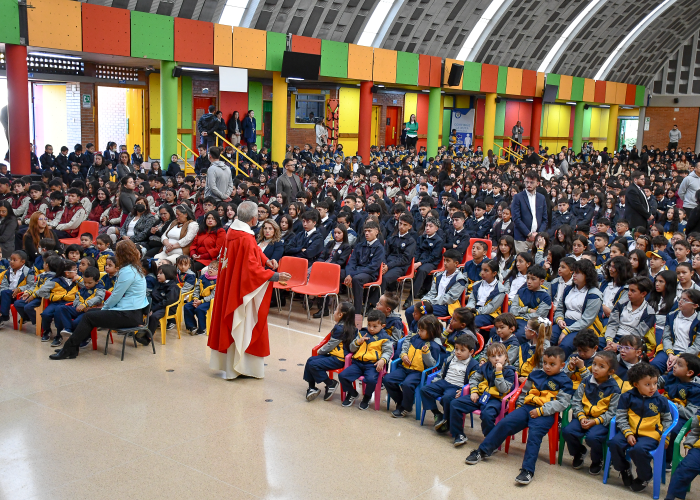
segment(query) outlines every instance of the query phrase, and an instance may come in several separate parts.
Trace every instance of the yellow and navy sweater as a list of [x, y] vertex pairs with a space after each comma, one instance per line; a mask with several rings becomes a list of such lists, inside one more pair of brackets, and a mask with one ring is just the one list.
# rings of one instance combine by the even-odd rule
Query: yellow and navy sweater
[[403, 355], [407, 355], [409, 360], [408, 364], [402, 361], [402, 365], [405, 369], [418, 371], [422, 371], [436, 365], [443, 350], [442, 346], [436, 341], [427, 341], [422, 339], [416, 332], [403, 339], [401, 352], [399, 358], [403, 358]]
[[[467, 362], [467, 367], [465, 371], [465, 377], [463, 382], [463, 386], [469, 384], [470, 379], [473, 374], [477, 372], [479, 368], [479, 362], [472, 357], [471, 356]], [[438, 375], [435, 376], [432, 381], [434, 383], [438, 381], [446, 378], [450, 365], [456, 358], [453, 352], [447, 359]]]
[[178, 268], [176, 280], [178, 285], [182, 291], [183, 294], [189, 293], [191, 291], [195, 288], [197, 278], [193, 271], [189, 270], [183, 274]]
[[675, 322], [679, 314], [682, 314], [679, 309], [676, 310], [667, 315], [663, 335], [663, 350], [669, 355], [684, 352], [695, 355], [700, 355], [700, 336], [697, 335], [700, 330], [700, 313], [694, 313], [690, 328], [688, 333], [687, 346], [684, 351], [679, 350], [676, 344], [676, 332], [674, 328]]
[[539, 369], [531, 372], [526, 381], [517, 402], [517, 406], [527, 405], [536, 407], [540, 416], [549, 416], [564, 411], [568, 406], [574, 392], [572, 383], [568, 376], [562, 372], [549, 376], [544, 371]]
[[443, 331], [442, 336], [442, 341], [445, 348], [448, 353], [454, 352], [454, 343], [456, 338], [462, 335], [466, 335], [473, 338], [477, 343], [477, 349], [478, 347], [478, 339], [475, 333], [467, 329], [463, 329], [465, 330], [461, 330], [450, 332], [447, 330]]
[[479, 289], [484, 284], [483, 280], [473, 284], [466, 307], [476, 310], [478, 315], [488, 315], [495, 319], [501, 313], [506, 294], [506, 289], [501, 283], [497, 283], [494, 288], [488, 296], [482, 306], [477, 306]]
[[595, 420], [596, 424], [608, 425], [615, 414], [620, 396], [620, 390], [615, 380], [611, 377], [603, 383], [598, 383], [592, 374], [587, 374], [580, 383], [572, 399], [571, 404], [574, 416], [580, 421], [584, 419], [590, 419]]
[[[17, 287], [20, 291], [25, 291], [33, 287], [35, 276], [27, 266], [23, 266], [20, 270], [20, 276]], [[10, 278], [11, 270], [9, 267], [0, 272], [0, 291], [10, 290]]]
[[[194, 298], [201, 300], [203, 302], [209, 302], [214, 299], [216, 283], [217, 277], [208, 277], [203, 273], [194, 292]], [[185, 293], [183, 287], [182, 289], [183, 293]]]
[[476, 372], [469, 378], [470, 393], [481, 395], [487, 391], [492, 398], [500, 400], [510, 392], [515, 383], [516, 372], [513, 366], [509, 365], [504, 366], [501, 371], [496, 371], [496, 368], [488, 361], [482, 364]]
[[326, 344], [325, 344], [318, 350], [317, 355], [320, 356], [334, 356], [341, 360], [344, 360], [346, 355], [349, 354], [349, 350], [342, 344], [343, 332], [343, 324], [336, 324], [331, 332], [331, 336]]
[[[51, 282], [51, 280], [55, 277], [55, 273], [50, 271], [46, 271], [40, 275], [36, 276], [33, 289], [29, 291], [29, 297], [25, 300], [28, 302], [40, 297], [37, 294], [40, 289], [44, 288], [47, 282]], [[51, 286], [47, 288], [49, 291], [53, 288]], [[42, 298], [47, 298], [47, 296]]]
[[616, 426], [625, 437], [632, 435], [649, 437], [659, 441], [663, 432], [673, 423], [668, 400], [657, 392], [650, 397], [642, 396], [635, 387], [620, 397], [616, 414]]
[[404, 337], [404, 333], [403, 324], [402, 318], [397, 314], [392, 312], [386, 319], [385, 331], [392, 339], [394, 346], [396, 346], [396, 344], [400, 339]]
[[[356, 338], [350, 344], [349, 349], [353, 353], [353, 361], [375, 363], [380, 359], [384, 359], [387, 363], [391, 360], [393, 349], [391, 339], [384, 329], [375, 335], [371, 335], [364, 327], [358, 334]], [[361, 345], [358, 342], [362, 336], [368, 337]]]
[[563, 372], [567, 374], [572, 381], [573, 385], [574, 391], [576, 391], [583, 378], [589, 373], [589, 369], [592, 364], [595, 355], [587, 359], [583, 360], [585, 366], [579, 369], [575, 366], [571, 367], [571, 357], [574, 356], [578, 356], [578, 354], [574, 353], [567, 359]]
[[691, 381], [687, 382], [683, 382], [670, 373], [659, 377], [658, 382], [659, 388], [664, 390], [664, 396], [671, 401], [676, 404], [680, 419], [686, 421], [694, 416], [700, 408], [700, 384]]
[[[518, 353], [518, 359], [515, 365], [515, 368], [522, 377], [527, 377], [533, 370], [542, 368], [543, 362], [543, 357], [541, 357], [537, 366], [533, 365], [534, 360], [533, 358], [537, 347], [529, 341], [520, 345]], [[543, 353], [550, 345], [550, 340], [545, 339], [543, 343]]]
[[98, 259], [100, 255], [100, 252], [92, 245], [86, 248], [83, 248], [82, 257], [89, 257], [93, 258], [97, 262]]
[[73, 306], [77, 308], [79, 305], [83, 305], [87, 309], [99, 306], [104, 302], [105, 296], [105, 289], [100, 285], [98, 284], [90, 289], [84, 287], [80, 288], [73, 302]]
[[104, 269], [106, 261], [108, 257], [114, 258], [115, 255], [113, 251], [112, 251], [108, 249], [107, 250], [100, 252], [99, 253], [97, 258], [96, 259], [97, 266], [100, 272], [105, 272]]
[[68, 302], [72, 303], [75, 299], [78, 289], [77, 284], [65, 278], [53, 276], [52, 278], [45, 281], [34, 293], [35, 297], [48, 299], [51, 302]]
[[511, 298], [511, 305], [509, 312], [516, 316], [516, 319], [527, 320], [540, 317], [544, 318], [549, 316], [552, 302], [550, 295], [546, 288], [542, 287], [535, 291], [531, 291], [527, 286], [523, 286], [518, 290], [517, 295]]
[[615, 373], [612, 377], [618, 385], [622, 394], [634, 388], [628, 381], [628, 370], [637, 363], [631, 364], [629, 365], [618, 356], [618, 360], [619, 362], [618, 367]]
[[508, 360], [511, 365], [515, 365], [518, 361], [520, 348], [520, 344], [515, 334], [512, 334], [508, 339], [502, 340], [498, 335], [491, 337], [478, 357], [479, 360], [488, 358], [486, 354], [489, 346], [494, 343], [501, 343], [505, 346], [508, 356]]
[[112, 292], [117, 280], [118, 273], [115, 273], [113, 277], [106, 273], [104, 273], [101, 277], [98, 283], [101, 286], [106, 290]]

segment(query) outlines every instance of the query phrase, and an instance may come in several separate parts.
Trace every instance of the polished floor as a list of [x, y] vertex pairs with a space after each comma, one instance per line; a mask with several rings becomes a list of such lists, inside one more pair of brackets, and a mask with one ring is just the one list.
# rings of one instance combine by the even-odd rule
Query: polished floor
[[[124, 362], [120, 361], [121, 344], [110, 345], [108, 355], [85, 349], [76, 360], [49, 361], [50, 347], [28, 332], [0, 329], [0, 498], [5, 499], [255, 499], [349, 499], [380, 498], [423, 499], [544, 498], [651, 499], [651, 485], [640, 495], [624, 489], [616, 473], [606, 487], [601, 476], [591, 478], [585, 469], [574, 471], [567, 453], [563, 467], [549, 465], [544, 444], [534, 480], [524, 491], [515, 482], [525, 446], [517, 441], [507, 456], [503, 452], [474, 467], [463, 462], [470, 449], [482, 439], [478, 425], [466, 431], [471, 442], [456, 450], [448, 437], [438, 436], [429, 425], [421, 428], [415, 419], [394, 420], [388, 413], [341, 408], [339, 394], [327, 403], [320, 398], [310, 403], [304, 399], [303, 365], [320, 337], [317, 320], [307, 321], [297, 303], [290, 326], [275, 310], [269, 317], [271, 351], [264, 380], [244, 379], [227, 382], [208, 368], [207, 338], [168, 333], [167, 345], [156, 344], [157, 355], [148, 348], [127, 346]], [[696, 487], [687, 498], [700, 498]], [[324, 333], [330, 329], [329, 320], [324, 321]], [[100, 331], [100, 345], [104, 347], [104, 333]]]

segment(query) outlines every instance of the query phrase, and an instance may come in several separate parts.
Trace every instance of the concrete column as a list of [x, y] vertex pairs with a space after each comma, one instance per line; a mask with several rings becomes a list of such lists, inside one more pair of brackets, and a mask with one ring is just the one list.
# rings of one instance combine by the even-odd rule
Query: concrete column
[[[695, 147], [694, 151], [700, 151], [700, 109], [699, 111], [698, 122], [698, 126], [696, 136], [696, 140]], [[646, 108], [641, 108], [644, 109]]]
[[[489, 149], [493, 151], [494, 145], [495, 117], [496, 111], [496, 101], [497, 93], [487, 93], [485, 96], [484, 132], [482, 149], [485, 157]], [[499, 155], [494, 151], [494, 157]]]
[[280, 167], [285, 157], [286, 149], [287, 104], [287, 83], [285, 78], [281, 77], [280, 72], [273, 72], [272, 81], [273, 85], [272, 94], [272, 107], [271, 154], [272, 161], [278, 162]]
[[27, 52], [27, 46], [6, 44], [6, 60], [8, 93], [9, 145], [11, 174], [16, 175], [31, 175], [30, 149], [29, 98], [28, 85]]
[[584, 117], [584, 102], [577, 102], [575, 109], [574, 127], [573, 136], [573, 148], [576, 153], [580, 153], [582, 145], [582, 137]]
[[[637, 140], [637, 147], [639, 152], [641, 152], [641, 149], [644, 143], [644, 129], [645, 115], [646, 107], [639, 107], [639, 122]], [[700, 127], [700, 122], [699, 125]]]
[[615, 104], [610, 105], [609, 112], [609, 116], [607, 136], [607, 143], [608, 153], [612, 155], [616, 148], [617, 137], [619, 105]]
[[360, 82], [360, 89], [359, 114], [358, 139], [358, 150], [359, 154], [362, 158], [362, 162], [367, 166], [370, 161], [371, 133], [372, 117], [372, 101], [373, 101], [371, 89], [374, 82]]
[[441, 101], [441, 88], [430, 88], [429, 99], [428, 131], [427, 136], [427, 157], [436, 157], [439, 145], [440, 125]]
[[172, 73], [177, 63], [171, 61], [161, 61], [160, 76], [160, 156], [161, 162], [169, 163], [170, 156], [177, 153], [178, 149], [177, 136], [178, 124], [177, 120], [178, 98], [178, 78], [173, 77]]
[[534, 98], [532, 104], [531, 128], [530, 137], [530, 144], [534, 149], [537, 154], [539, 152], [539, 148], [541, 124], [543, 107], [542, 98]]

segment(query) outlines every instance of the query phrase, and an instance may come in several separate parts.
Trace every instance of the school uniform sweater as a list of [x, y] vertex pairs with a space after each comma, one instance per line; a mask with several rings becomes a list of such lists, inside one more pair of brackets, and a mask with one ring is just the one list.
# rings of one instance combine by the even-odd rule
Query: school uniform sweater
[[528, 405], [536, 406], [540, 416], [549, 416], [564, 411], [568, 406], [574, 392], [572, 383], [568, 376], [564, 373], [560, 372], [550, 376], [543, 370], [535, 370], [529, 375], [517, 402], [517, 406]]
[[580, 421], [585, 419], [594, 420], [596, 424], [605, 425], [609, 424], [616, 412], [620, 395], [620, 390], [615, 380], [611, 377], [602, 383], [598, 383], [592, 374], [588, 374], [580, 383], [572, 399], [571, 404], [574, 416]]
[[[527, 377], [533, 370], [542, 368], [543, 362], [543, 355], [535, 367], [534, 362], [534, 355], [536, 351], [536, 345], [529, 341], [520, 345], [519, 350], [517, 363], [514, 365], [521, 377]], [[543, 353], [550, 345], [550, 341], [544, 338], [543, 345]]]
[[178, 269], [175, 282], [176, 281], [178, 286], [182, 291], [182, 293], [188, 293], [194, 289], [196, 285], [197, 278], [195, 273], [191, 269], [184, 273]]
[[[479, 369], [479, 364], [477, 360], [471, 357], [467, 360], [466, 371], [465, 369], [464, 380], [460, 382], [463, 386], [469, 384], [470, 379]], [[443, 365], [442, 369], [439, 374], [435, 376], [432, 382], [436, 382], [439, 380], [445, 380], [446, 378], [452, 362], [457, 360], [454, 354], [451, 354], [447, 359]]]
[[479, 289], [484, 284], [483, 280], [478, 282], [474, 283], [473, 288], [469, 297], [466, 307], [477, 310], [477, 315], [487, 315], [495, 318], [501, 314], [503, 302], [505, 298], [506, 292], [505, 288], [501, 283], [497, 283], [482, 306], [478, 308], [477, 303], [479, 295]]
[[[376, 335], [370, 335], [366, 328], [363, 328], [351, 343], [348, 349], [353, 353], [353, 360], [364, 362], [376, 363], [379, 359], [383, 359], [388, 363], [391, 358], [393, 350], [392, 346], [391, 339], [384, 329], [380, 330]], [[360, 345], [357, 340], [366, 335], [367, 339]]]
[[104, 302], [105, 296], [105, 289], [99, 284], [90, 289], [84, 287], [80, 288], [73, 301], [73, 306], [77, 308], [79, 305], [83, 305], [87, 309], [98, 306]]
[[537, 291], [532, 291], [526, 286], [520, 288], [517, 294], [510, 300], [511, 304], [509, 312], [516, 316], [516, 319], [527, 320], [534, 318], [544, 318], [548, 317], [551, 307], [551, 298], [547, 290], [541, 286]]
[[668, 400], [657, 392], [650, 397], [642, 396], [635, 387], [620, 397], [616, 414], [616, 425], [625, 437], [633, 436], [644, 436], [659, 441], [664, 430], [671, 426], [673, 420], [670, 411]]
[[[677, 343], [678, 338], [678, 329], [675, 324], [679, 322], [679, 317], [682, 317], [680, 310], [676, 310], [667, 315], [663, 336], [663, 349], [668, 355], [677, 354], [684, 352], [695, 355], [700, 354], [700, 336], [697, 335], [700, 328], [700, 318], [697, 312], [691, 317], [690, 326], [687, 335], [687, 348], [681, 349]], [[684, 336], [687, 333], [683, 332]]]
[[659, 377], [658, 382], [659, 388], [664, 390], [664, 396], [669, 400], [676, 404], [680, 418], [687, 420], [691, 418], [697, 413], [700, 408], [700, 384], [693, 382], [695, 381], [683, 382], [671, 374], [667, 374]]
[[572, 381], [574, 390], [577, 390], [580, 383], [582, 379], [590, 373], [589, 370], [595, 356], [591, 356], [590, 358], [583, 360], [584, 366], [581, 368], [574, 367], [572, 370], [570, 367], [570, 361], [572, 356], [578, 356], [578, 354], [574, 353], [567, 359], [564, 367], [563, 372], [567, 374]]
[[203, 273], [200, 278], [194, 291], [194, 298], [202, 301], [203, 302], [209, 302], [214, 299], [216, 283], [217, 277], [208, 277]]
[[427, 341], [422, 339], [417, 333], [412, 333], [402, 342], [402, 349], [400, 355], [401, 359], [405, 354], [409, 360], [409, 364], [402, 360], [402, 365], [405, 369], [417, 371], [422, 371], [428, 368], [435, 366], [439, 360], [442, 348], [436, 341]]
[[645, 300], [640, 307], [641, 311], [641, 316], [636, 320], [639, 310], [632, 311], [630, 301], [623, 302], [619, 301], [613, 308], [605, 331], [605, 337], [607, 342], [613, 342], [615, 338], [630, 334], [655, 343], [655, 331], [656, 315], [654, 310]]
[[516, 372], [512, 365], [506, 365], [499, 371], [488, 361], [482, 364], [476, 372], [469, 378], [470, 394], [476, 394], [481, 395], [486, 392], [493, 398], [500, 400], [510, 392], [515, 382]]
[[344, 326], [341, 324], [336, 324], [331, 332], [331, 336], [326, 344], [323, 345], [318, 351], [318, 356], [322, 356], [324, 355], [336, 357], [341, 360], [344, 360], [346, 355], [350, 353], [348, 347], [349, 346], [344, 346], [342, 341], [344, 330]]

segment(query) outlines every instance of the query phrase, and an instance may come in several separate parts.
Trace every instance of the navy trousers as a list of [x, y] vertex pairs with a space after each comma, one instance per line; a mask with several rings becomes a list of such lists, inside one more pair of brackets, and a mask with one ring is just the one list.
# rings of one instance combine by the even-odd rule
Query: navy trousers
[[12, 295], [14, 290], [3, 290], [0, 294], [0, 316], [5, 317], [3, 318], [9, 317], [10, 313], [10, 307], [15, 301]]
[[[43, 331], [50, 331], [51, 324], [57, 311], [65, 305], [71, 304], [70, 302], [64, 301], [59, 301], [57, 302], [50, 302], [41, 314], [42, 320], [42, 327]], [[60, 330], [57, 332], [60, 333]]]
[[442, 379], [436, 382], [423, 386], [420, 391], [423, 408], [426, 411], [437, 411], [436, 399], [440, 398], [445, 418], [449, 419], [450, 410], [451, 404], [455, 399], [457, 392], [462, 386], [453, 385]]
[[34, 298], [28, 302], [24, 300], [16, 300], [14, 304], [19, 316], [25, 321], [29, 321], [33, 324], [36, 324], [36, 313], [35, 308], [40, 306], [42, 299], [38, 298]]
[[609, 442], [609, 448], [611, 455], [611, 460], [613, 465], [616, 470], [621, 471], [630, 467], [625, 454], [628, 451], [630, 459], [634, 462], [637, 470], [637, 477], [643, 481], [650, 481], [653, 477], [653, 472], [651, 464], [652, 459], [650, 455], [658, 446], [659, 442], [652, 438], [638, 435], [636, 445], [631, 447], [622, 433], [618, 432]]
[[668, 354], [662, 350], [655, 354], [655, 356], [650, 363], [651, 365], [656, 367], [662, 375], [668, 372], [667, 366], [668, 358]]
[[54, 320], [58, 334], [64, 329], [72, 333], [77, 326], [85, 311], [79, 312], [71, 304], [58, 308], [55, 313]]
[[586, 443], [589, 447], [591, 451], [591, 459], [593, 463], [603, 462], [603, 447], [609, 431], [608, 427], [603, 425], [595, 425], [587, 430], [583, 429], [578, 419], [574, 418], [567, 426], [562, 429], [563, 436], [567, 444], [569, 453], [573, 456], [581, 454], [585, 452], [585, 446], [580, 442], [581, 438], [585, 437]]
[[333, 370], [342, 368], [344, 366], [345, 362], [337, 357], [330, 355], [321, 355], [309, 357], [305, 365], [303, 378], [311, 387], [315, 387], [315, 383], [327, 383], [329, 377], [327, 373], [328, 370]]
[[522, 465], [522, 468], [534, 474], [537, 459], [542, 440], [554, 423], [554, 415], [531, 418], [529, 414], [530, 411], [539, 407], [531, 405], [524, 405], [509, 414], [492, 429], [478, 448], [484, 454], [488, 456], [505, 441], [507, 437], [521, 431], [526, 428], [529, 428], [526, 448]]
[[339, 373], [339, 380], [345, 393], [355, 393], [352, 383], [362, 376], [364, 376], [365, 392], [368, 395], [374, 392], [378, 379], [379, 373], [372, 362], [366, 362], [353, 360], [350, 366]]
[[392, 371], [384, 377], [384, 385], [390, 398], [396, 402], [397, 406], [401, 406], [404, 410], [411, 411], [415, 400], [415, 393], [416, 389], [420, 383], [422, 373], [419, 371], [406, 369], [399, 363]]
[[691, 448], [686, 456], [681, 462], [677, 468], [671, 478], [666, 498], [676, 498], [685, 499], [688, 489], [695, 478], [700, 472], [700, 449], [696, 448]]
[[203, 302], [197, 307], [195, 307], [193, 302], [188, 302], [184, 304], [183, 312], [186, 328], [191, 329], [197, 327], [201, 330], [206, 330], [206, 317], [210, 306], [210, 302]]
[[516, 320], [517, 324], [517, 328], [515, 332], [514, 333], [518, 339], [520, 343], [521, 344], [526, 343], [527, 339], [525, 335], [525, 329], [527, 324], [527, 320], [518, 319]]
[[[554, 323], [552, 326], [551, 345], [554, 346], [558, 345], [565, 350], [567, 358], [576, 350], [573, 346], [573, 342], [575, 335], [579, 332], [575, 331], [572, 331], [567, 334], [566, 335], [560, 344], [558, 344], [562, 331], [558, 324]], [[569, 325], [573, 324], [576, 321], [568, 319], [565, 319], [566, 324]]]
[[495, 398], [490, 398], [486, 404], [474, 403], [469, 394], [456, 398], [450, 408], [450, 431], [453, 437], [464, 434], [464, 416], [480, 409], [481, 430], [485, 437], [489, 434], [496, 424], [496, 419], [500, 413], [502, 401]]

